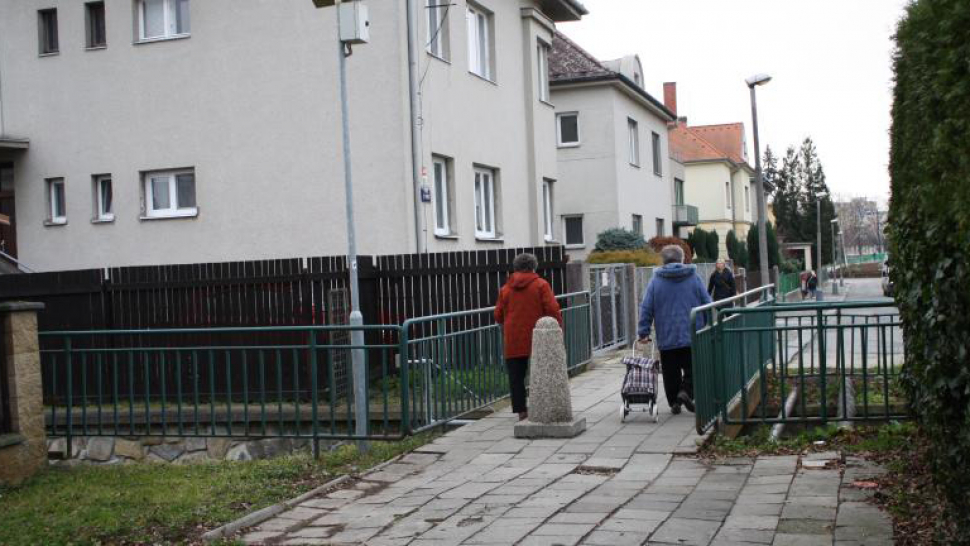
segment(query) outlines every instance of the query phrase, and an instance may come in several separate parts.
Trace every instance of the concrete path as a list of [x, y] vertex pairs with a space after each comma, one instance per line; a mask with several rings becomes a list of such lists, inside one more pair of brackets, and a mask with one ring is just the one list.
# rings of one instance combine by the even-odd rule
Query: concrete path
[[673, 544], [677, 545], [780, 544], [788, 545], [841, 544], [891, 544], [892, 523], [875, 507], [864, 502], [865, 492], [848, 484], [879, 472], [862, 461], [850, 461], [843, 477], [832, 456], [806, 462], [796, 457], [768, 457], [734, 460], [712, 465], [692, 457], [697, 447], [693, 414], [672, 416], [663, 402], [660, 424], [653, 424], [645, 414], [634, 414], [621, 424], [619, 389], [624, 371], [617, 357], [599, 362], [596, 368], [571, 380], [574, 410], [587, 418], [588, 430], [573, 440], [519, 440], [512, 437], [514, 418], [511, 413], [496, 414], [456, 430], [404, 458], [251, 529], [243, 538], [248, 544], [363, 544], [375, 546], [420, 545], [608, 545]]

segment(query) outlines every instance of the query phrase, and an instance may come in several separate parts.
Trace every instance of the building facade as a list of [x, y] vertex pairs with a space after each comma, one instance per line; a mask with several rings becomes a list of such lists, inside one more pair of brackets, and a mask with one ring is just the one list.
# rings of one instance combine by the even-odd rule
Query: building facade
[[[687, 202], [697, 207], [699, 220], [698, 227], [707, 231], [717, 231], [719, 238], [719, 258], [728, 259], [726, 240], [728, 232], [733, 230], [740, 241], [746, 240], [749, 230], [757, 221], [756, 172], [748, 163], [744, 125], [741, 123], [689, 126], [686, 117], [679, 117], [670, 127], [670, 140], [674, 155], [683, 163], [685, 172], [684, 187], [684, 196]], [[668, 108], [676, 114], [676, 84], [666, 83], [665, 88], [665, 101]]]
[[584, 258], [595, 246], [597, 235], [610, 228], [626, 228], [642, 234], [645, 239], [673, 234], [674, 169], [671, 165], [667, 126], [676, 116], [644, 90], [642, 65], [636, 55], [602, 63], [566, 37], [558, 33], [554, 39], [551, 66], [552, 100], [556, 107], [556, 125], [559, 179], [552, 189], [557, 216], [547, 232], [551, 230], [554, 238], [564, 243], [571, 257]]
[[[337, 72], [338, 56], [335, 9], [316, 9], [312, 2], [242, 2], [227, 0], [110, 0], [86, 2], [0, 2], [0, 168], [15, 211], [13, 219], [17, 257], [36, 271], [163, 263], [182, 263], [341, 254], [346, 251], [346, 224]], [[383, 254], [538, 245], [544, 240], [542, 210], [543, 180], [556, 180], [555, 115], [544, 76], [556, 22], [579, 19], [586, 11], [576, 0], [458, 0], [449, 4], [418, 0], [419, 139], [420, 181], [412, 175], [407, 3], [370, 0], [370, 43], [355, 45], [347, 61], [357, 236], [360, 253]]]

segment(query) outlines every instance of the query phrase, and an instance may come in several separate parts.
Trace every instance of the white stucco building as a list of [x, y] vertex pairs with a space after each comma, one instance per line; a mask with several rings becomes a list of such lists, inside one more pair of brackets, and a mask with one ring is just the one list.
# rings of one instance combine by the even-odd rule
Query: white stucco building
[[[0, 1], [0, 203], [14, 225], [0, 234], [15, 244], [19, 259], [37, 271], [163, 263], [183, 263], [344, 254], [346, 245], [335, 9], [316, 9], [311, 1], [165, 0], [44, 1]], [[359, 251], [368, 254], [412, 253], [422, 241], [431, 252], [536, 245], [544, 243], [543, 181], [558, 179], [554, 109], [548, 100], [547, 60], [557, 21], [578, 20], [586, 11], [577, 0], [419, 0], [420, 144], [417, 148], [431, 201], [414, 205], [420, 192], [412, 174], [406, 1], [370, 0], [370, 43], [355, 46], [348, 60], [354, 185]]]
[[[683, 163], [685, 171], [684, 200], [698, 208], [699, 227], [707, 231], [717, 231], [719, 238], [719, 258], [728, 258], [726, 241], [728, 232], [733, 230], [738, 239], [744, 241], [750, 229], [757, 221], [757, 211], [755, 171], [748, 163], [747, 147], [743, 123], [715, 125], [689, 126], [686, 117], [679, 117], [670, 130], [670, 139], [673, 155]], [[665, 105], [677, 115], [676, 84], [668, 82], [665, 86]]]
[[564, 243], [571, 257], [583, 258], [594, 248], [598, 234], [610, 228], [623, 227], [641, 233], [645, 239], [674, 233], [675, 169], [669, 156], [668, 123], [674, 121], [675, 115], [643, 89], [643, 71], [638, 57], [631, 56], [616, 60], [601, 62], [563, 35], [557, 34], [554, 39], [551, 63], [552, 100], [556, 107], [556, 127], [560, 178], [552, 185], [551, 192], [556, 214], [547, 227], [547, 235]]

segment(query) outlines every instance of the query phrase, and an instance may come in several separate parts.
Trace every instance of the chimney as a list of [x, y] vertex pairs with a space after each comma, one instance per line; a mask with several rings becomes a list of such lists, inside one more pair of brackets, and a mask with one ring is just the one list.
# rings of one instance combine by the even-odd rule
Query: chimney
[[666, 82], [664, 85], [664, 105], [677, 117], [677, 95], [676, 82]]

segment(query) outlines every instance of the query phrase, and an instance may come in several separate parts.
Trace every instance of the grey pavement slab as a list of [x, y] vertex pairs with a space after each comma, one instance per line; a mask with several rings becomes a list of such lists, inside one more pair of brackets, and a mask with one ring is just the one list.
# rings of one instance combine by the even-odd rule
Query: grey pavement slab
[[[587, 432], [572, 439], [514, 439], [514, 416], [500, 412], [455, 430], [369, 475], [349, 488], [322, 494], [240, 535], [243, 543], [314, 544], [355, 544], [379, 546], [455, 546], [562, 545], [620, 546], [649, 544], [721, 546], [736, 545], [891, 544], [891, 523], [886, 515], [865, 502], [867, 492], [851, 487], [851, 481], [877, 476], [883, 469], [855, 457], [847, 458], [845, 479], [836, 468], [807, 469], [800, 456], [743, 457], [712, 462], [677, 454], [686, 448], [693, 452], [696, 437], [692, 414], [671, 415], [661, 396], [660, 423], [634, 419], [619, 422], [619, 390], [624, 370], [616, 358], [601, 360], [593, 370], [571, 379], [574, 414], [587, 420]], [[840, 460], [841, 454], [810, 455], [807, 460]]]

